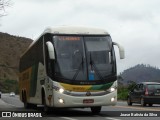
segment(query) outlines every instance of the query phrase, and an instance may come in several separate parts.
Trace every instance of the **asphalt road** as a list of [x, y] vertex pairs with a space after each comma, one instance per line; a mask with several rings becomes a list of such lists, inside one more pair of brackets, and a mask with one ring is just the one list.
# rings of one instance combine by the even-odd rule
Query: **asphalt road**
[[[153, 105], [152, 107], [146, 106], [147, 107], [142, 107], [138, 104], [133, 104], [133, 106], [128, 106], [126, 102], [124, 101], [119, 101], [116, 106], [108, 106], [102, 107], [102, 112], [98, 115], [92, 115], [90, 110], [89, 108], [81, 109], [75, 109], [77, 108], [71, 109], [56, 109], [51, 112], [52, 113], [47, 114], [47, 116], [49, 117], [35, 118], [22, 118], [32, 120], [38, 119], [51, 120], [98, 120], [130, 120], [128, 119], [137, 120], [147, 120], [145, 119], [152, 120], [159, 120], [160, 118], [160, 105]], [[11, 97], [10, 98], [9, 94], [3, 94], [1, 99], [0, 100], [0, 110], [1, 112], [12, 111], [16, 112], [21, 113], [29, 112], [42, 113], [42, 116], [46, 115], [44, 112], [43, 114], [43, 106], [38, 106], [37, 108], [33, 109], [27, 109], [27, 110], [23, 108], [23, 103], [19, 100], [19, 96]], [[0, 117], [2, 120], [6, 119], [8, 120], [10, 118], [6, 117], [5, 118]], [[12, 119], [23, 119], [19, 118], [15, 117], [15, 118], [12, 117]], [[159, 117], [156, 117], [156, 115], [159, 115]]]

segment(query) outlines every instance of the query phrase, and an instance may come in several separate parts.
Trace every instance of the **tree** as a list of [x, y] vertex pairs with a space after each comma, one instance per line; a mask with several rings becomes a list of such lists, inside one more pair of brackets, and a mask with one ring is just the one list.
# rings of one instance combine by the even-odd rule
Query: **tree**
[[9, 6], [11, 4], [10, 1], [11, 0], [0, 0], [0, 17], [1, 17], [5, 15], [5, 8]]

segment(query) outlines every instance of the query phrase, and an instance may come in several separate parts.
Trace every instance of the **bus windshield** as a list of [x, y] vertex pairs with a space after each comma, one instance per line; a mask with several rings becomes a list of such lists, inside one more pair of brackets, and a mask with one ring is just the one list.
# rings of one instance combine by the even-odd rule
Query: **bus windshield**
[[[101, 80], [112, 74], [113, 64], [112, 59], [113, 61], [112, 48], [112, 44], [110, 36], [53, 36], [53, 40], [56, 54], [55, 71], [55, 75], [62, 77], [66, 79], [73, 80], [85, 81], [90, 80]], [[90, 75], [92, 72], [92, 78]]]

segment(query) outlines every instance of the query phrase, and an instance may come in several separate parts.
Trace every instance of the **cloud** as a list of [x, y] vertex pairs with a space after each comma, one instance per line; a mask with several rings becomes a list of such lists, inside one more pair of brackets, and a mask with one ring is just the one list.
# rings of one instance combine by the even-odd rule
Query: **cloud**
[[93, 0], [89, 1], [83, 0], [22, 0], [15, 0], [13, 6], [8, 9], [8, 16], [1, 18], [1, 24], [0, 31], [31, 38], [37, 38], [47, 26], [71, 25], [80, 26], [78, 25], [98, 27], [106, 29], [110, 33], [113, 40], [123, 45], [126, 51], [126, 59], [121, 61], [118, 58], [118, 51], [116, 47], [118, 71], [121, 71], [130, 66], [140, 63], [144, 63], [149, 64], [160, 67], [159, 61], [160, 57], [159, 56], [160, 32], [160, 6], [159, 8], [160, 0], [145, 1], [147, 0], [136, 0], [132, 1], [126, 0]]

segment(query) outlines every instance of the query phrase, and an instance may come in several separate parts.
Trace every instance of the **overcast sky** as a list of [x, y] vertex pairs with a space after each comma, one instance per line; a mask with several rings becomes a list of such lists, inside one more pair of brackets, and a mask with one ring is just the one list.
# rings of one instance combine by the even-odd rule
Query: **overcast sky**
[[43, 31], [46, 27], [51, 26], [69, 25], [74, 26], [89, 26], [101, 28], [106, 29], [110, 34], [113, 40], [114, 41], [119, 43], [125, 47], [126, 57], [123, 61], [119, 59], [118, 49], [116, 47], [117, 62], [118, 72], [122, 72], [124, 70], [137, 64], [142, 64], [140, 63], [149, 64], [160, 68], [160, 6], [160, 0], [12, 0], [13, 6], [6, 8], [7, 16], [0, 18], [0, 32], [5, 32], [14, 35], [36, 39]]

